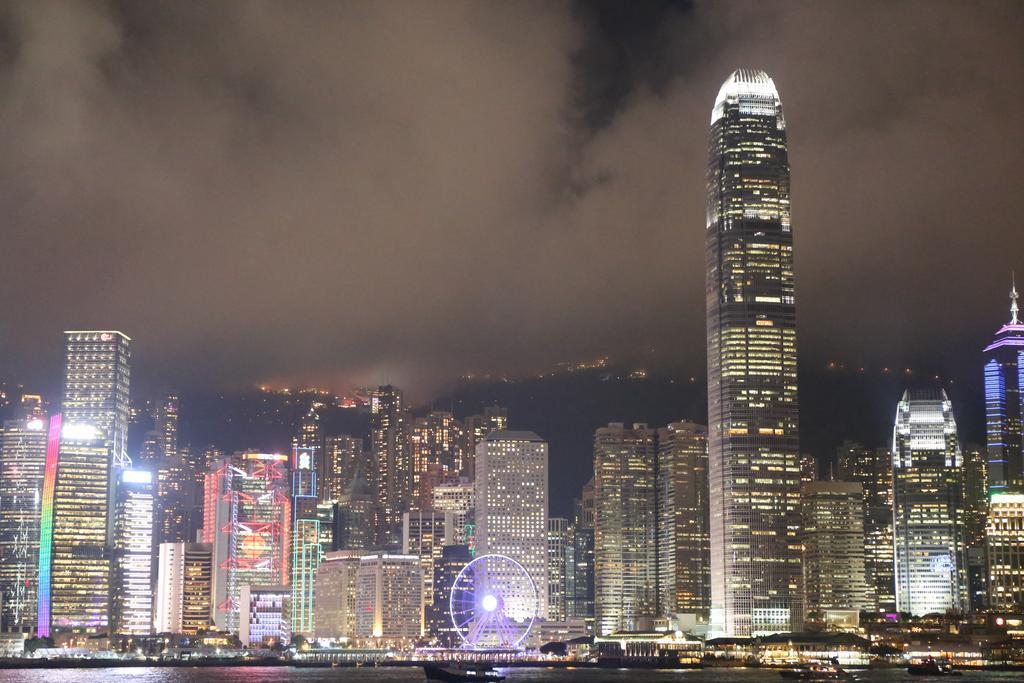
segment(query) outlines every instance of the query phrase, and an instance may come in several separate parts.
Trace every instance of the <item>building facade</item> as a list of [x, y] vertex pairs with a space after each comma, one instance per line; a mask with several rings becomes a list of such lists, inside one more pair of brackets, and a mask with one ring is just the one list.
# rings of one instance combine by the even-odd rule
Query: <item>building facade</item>
[[889, 448], [873, 449], [848, 440], [837, 449], [837, 475], [840, 480], [858, 482], [862, 486], [864, 501], [864, 548], [866, 579], [869, 586], [872, 609], [880, 613], [896, 613], [894, 565], [893, 516], [893, 458]]
[[357, 584], [357, 576], [361, 558], [365, 552], [358, 550], [329, 551], [318, 568], [316, 578], [315, 635], [317, 639], [331, 639], [354, 638], [356, 634], [356, 624], [357, 608], [356, 604]]
[[761, 70], [738, 69], [723, 83], [712, 111], [707, 182], [706, 260], [711, 570], [711, 631], [713, 635], [747, 636], [797, 630], [803, 611], [798, 533], [800, 479], [795, 295], [790, 207], [790, 175], [785, 121], [780, 96], [771, 78]]
[[291, 550], [290, 567], [291, 573], [290, 626], [292, 633], [310, 637], [314, 636], [315, 577], [324, 552], [321, 540], [321, 521], [318, 507], [319, 503], [318, 490], [318, 449], [310, 446], [293, 447], [291, 475], [292, 479], [292, 500], [291, 511], [292, 525], [290, 537]]
[[710, 612], [710, 559], [707, 430], [706, 426], [688, 422], [676, 422], [658, 430], [658, 450], [656, 492], [657, 514], [657, 575], [660, 614], [687, 613], [706, 619]]
[[40, 528], [43, 485], [47, 445], [47, 421], [42, 411], [41, 398], [25, 396], [14, 419], [5, 421], [0, 439], [0, 605], [0, 630], [7, 632], [33, 632], [36, 623]]
[[444, 647], [454, 647], [461, 644], [461, 640], [453, 624], [451, 616], [450, 600], [452, 589], [459, 574], [473, 559], [468, 545], [457, 544], [443, 546], [439, 560], [434, 563], [434, 595], [432, 603], [428, 606], [425, 618], [425, 626], [428, 635], [437, 640], [438, 644]]
[[821, 620], [828, 610], [858, 612], [871, 609], [870, 593], [866, 575], [863, 490], [860, 482], [826, 481], [804, 483], [802, 490], [802, 524], [803, 566], [807, 613]]
[[289, 620], [291, 592], [287, 586], [253, 586], [246, 584], [240, 590], [240, 615], [239, 638], [244, 647], [286, 645], [290, 643], [292, 633]]
[[989, 588], [989, 606], [994, 610], [1019, 614], [1024, 608], [1024, 493], [994, 493], [991, 499], [987, 530]]
[[400, 543], [401, 513], [410, 508], [412, 491], [411, 451], [409, 441], [409, 418], [404, 405], [404, 395], [401, 390], [389, 385], [380, 387], [371, 394], [371, 421], [370, 430], [372, 455], [374, 466], [366, 475], [377, 492], [377, 500], [381, 510], [381, 519], [377, 527], [379, 531], [376, 545], [397, 548]]
[[1024, 414], [1024, 394], [1021, 390], [1024, 382], [1024, 326], [1019, 319], [1018, 296], [1014, 283], [1011, 292], [1011, 320], [998, 330], [992, 342], [984, 350], [986, 361], [984, 366], [988, 467], [989, 480], [993, 492], [1024, 492], [1024, 441], [1022, 437], [1022, 418]]
[[195, 635], [211, 627], [213, 567], [212, 548], [211, 544], [172, 542], [160, 544], [159, 548], [154, 625], [156, 633]]
[[551, 517], [548, 521], [548, 603], [549, 621], [565, 621], [567, 617], [567, 595], [568, 583], [567, 576], [572, 547], [568, 534], [569, 524], [567, 519]]
[[70, 331], [65, 333], [65, 361], [62, 404], [63, 422], [53, 501], [49, 587], [52, 628], [105, 631], [110, 626], [110, 588], [114, 495], [119, 470], [130, 466], [127, 450], [131, 340], [119, 331]]
[[145, 470], [121, 469], [117, 483], [114, 516], [113, 572], [112, 593], [112, 631], [124, 635], [146, 635], [151, 633], [153, 620], [153, 559], [154, 490], [152, 473]]
[[361, 557], [356, 580], [356, 633], [358, 637], [398, 641], [406, 641], [418, 638], [422, 635], [423, 623], [422, 578], [419, 557], [412, 555], [396, 555], [376, 553]]
[[639, 617], [653, 616], [657, 608], [657, 584], [655, 534], [655, 470], [657, 455], [657, 432], [643, 424], [635, 424], [629, 429], [622, 423], [612, 423], [595, 431], [594, 452], [594, 569], [596, 635], [606, 635], [618, 631], [638, 629]]
[[421, 573], [424, 582], [422, 594], [425, 608], [434, 602], [434, 570], [436, 563], [440, 561], [443, 547], [454, 543], [453, 536], [454, 519], [452, 513], [433, 510], [414, 510], [403, 514], [402, 553], [406, 555], [414, 555], [420, 558], [421, 566]]
[[951, 610], [965, 610], [967, 605], [965, 550], [963, 540], [963, 475], [962, 460], [951, 403], [944, 391], [915, 390], [905, 392], [897, 408], [892, 451], [894, 455], [894, 548], [897, 610], [917, 616]]
[[[492, 431], [477, 445], [475, 492], [476, 538], [476, 555], [498, 554], [508, 556], [524, 567], [536, 586], [539, 595], [538, 616], [547, 619], [548, 553], [547, 533], [548, 521], [548, 443], [535, 433], [527, 431]], [[511, 614], [525, 614], [532, 611], [525, 603], [515, 604], [516, 596], [506, 598], [506, 611]]]

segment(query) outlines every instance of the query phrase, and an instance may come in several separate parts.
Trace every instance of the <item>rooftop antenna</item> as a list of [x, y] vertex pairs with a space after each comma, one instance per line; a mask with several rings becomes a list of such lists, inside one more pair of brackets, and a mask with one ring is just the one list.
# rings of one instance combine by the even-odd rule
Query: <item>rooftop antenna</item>
[[1018, 295], [1015, 285], [1015, 273], [1012, 271], [1012, 284], [1010, 296], [1011, 304], [1010, 308], [1011, 318], [1010, 325], [1016, 325], [1020, 324], [1019, 316]]

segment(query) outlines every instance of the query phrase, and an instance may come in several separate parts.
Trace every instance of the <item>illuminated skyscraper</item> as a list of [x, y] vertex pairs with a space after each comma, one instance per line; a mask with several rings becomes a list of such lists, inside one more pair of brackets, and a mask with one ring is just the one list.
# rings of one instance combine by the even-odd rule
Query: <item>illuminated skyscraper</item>
[[356, 578], [363, 551], [344, 550], [327, 553], [316, 574], [315, 634], [318, 639], [353, 638], [356, 634]]
[[427, 634], [437, 639], [442, 646], [451, 647], [459, 645], [461, 640], [454, 628], [451, 617], [450, 604], [451, 591], [459, 573], [473, 558], [468, 546], [459, 544], [443, 546], [440, 558], [434, 565], [434, 596], [433, 603], [429, 605], [425, 617]]
[[785, 120], [779, 95], [771, 78], [761, 70], [740, 69], [732, 73], [720, 89], [712, 112], [707, 180], [706, 285], [711, 543], [711, 632], [715, 635], [744, 636], [798, 630], [802, 616], [799, 530], [799, 493], [800, 479], [795, 298], [790, 203], [790, 177]]
[[377, 502], [377, 498], [359, 469], [357, 469], [354, 478], [335, 504], [334, 509], [332, 548], [336, 550], [369, 550], [377, 546], [377, 527], [380, 517], [380, 507]]
[[436, 486], [433, 491], [433, 508], [440, 511], [449, 512], [453, 514], [452, 542], [456, 544], [465, 544], [473, 549], [474, 523], [474, 483], [463, 479], [457, 482], [452, 482]]
[[414, 555], [420, 558], [424, 586], [422, 592], [425, 609], [434, 602], [434, 570], [436, 563], [440, 561], [443, 547], [454, 544], [453, 537], [454, 513], [432, 510], [414, 510], [403, 514], [402, 554]]
[[117, 484], [114, 517], [113, 572], [112, 595], [112, 631], [124, 635], [148, 635], [152, 629], [152, 606], [154, 495], [152, 474], [144, 470], [122, 469]]
[[573, 562], [569, 569], [573, 577], [566, 582], [572, 587], [567, 589], [567, 613], [569, 618], [583, 618], [592, 631], [594, 616], [594, 599], [595, 593], [594, 576], [594, 478], [582, 488], [581, 497], [576, 504], [573, 520], [569, 530], [571, 537]]
[[286, 542], [290, 535], [291, 505], [287, 475], [288, 455], [245, 452], [225, 459], [206, 478], [206, 502], [202, 542], [213, 543], [214, 565], [213, 595], [214, 603], [214, 620], [216, 627], [237, 633], [240, 625], [239, 600], [243, 586], [273, 586], [288, 585], [290, 544]]
[[417, 418], [413, 421], [411, 432], [412, 476], [412, 506], [419, 508], [431, 508], [434, 487], [447, 480], [458, 477], [461, 470], [460, 446], [461, 426], [450, 412], [433, 411], [425, 417]]
[[167, 394], [162, 397], [157, 407], [155, 425], [158, 436], [161, 452], [164, 457], [168, 457], [178, 454], [178, 431], [179, 417], [178, 406], [179, 400], [177, 395]]
[[462, 476], [471, 479], [475, 476], [475, 455], [477, 446], [491, 431], [504, 431], [509, 429], [508, 413], [506, 408], [498, 405], [493, 405], [485, 408], [484, 415], [469, 415], [463, 422], [461, 433], [462, 446], [460, 450], [460, 472]]
[[193, 516], [196, 493], [192, 464], [179, 453], [175, 452], [169, 455], [161, 455], [154, 465], [156, 472], [157, 519], [157, 544], [172, 542], [187, 542], [194, 538], [195, 520]]
[[42, 413], [40, 397], [25, 395], [14, 419], [5, 421], [3, 427], [0, 452], [0, 586], [2, 606], [2, 630], [33, 632], [36, 622], [40, 527], [43, 483], [47, 443], [46, 419]]
[[367, 475], [376, 489], [383, 517], [378, 540], [380, 545], [397, 548], [400, 542], [402, 512], [409, 509], [412, 495], [408, 417], [404, 405], [403, 391], [391, 386], [381, 386], [371, 394], [371, 446], [375, 466]]
[[324, 552], [320, 539], [321, 535], [318, 490], [317, 449], [312, 447], [294, 447], [292, 462], [292, 495], [291, 574], [290, 625], [292, 633], [312, 637], [314, 633], [314, 622], [315, 576]]
[[357, 466], [365, 473], [368, 469], [369, 461], [368, 454], [364, 452], [362, 439], [343, 434], [325, 438], [325, 469], [320, 493], [322, 501], [337, 501], [350, 485], [354, 478]]
[[802, 524], [803, 566], [808, 614], [817, 613], [819, 619], [825, 619], [827, 610], [838, 610], [858, 613], [871, 608], [869, 587], [866, 579], [864, 535], [864, 510], [863, 491], [860, 482], [826, 481], [804, 483], [802, 490]]
[[659, 608], [660, 614], [691, 613], [707, 619], [710, 609], [710, 550], [709, 527], [707, 430], [705, 426], [687, 422], [675, 422], [660, 430], [656, 490], [657, 512], [657, 560]]
[[594, 535], [595, 635], [606, 635], [617, 631], [637, 629], [639, 617], [656, 615], [657, 585], [655, 533], [655, 471], [657, 455], [656, 430], [648, 428], [646, 424], [635, 424], [629, 429], [622, 423], [610, 423], [608, 427], [596, 429], [594, 445], [594, 482], [595, 486]]
[[894, 613], [896, 609], [894, 573], [893, 517], [893, 478], [892, 455], [888, 448], [876, 449], [867, 448], [858, 443], [847, 441], [837, 451], [837, 475], [840, 480], [858, 482], [862, 485], [864, 500], [864, 547], [866, 578], [869, 586], [872, 609], [882, 613]]
[[572, 546], [568, 538], [568, 519], [551, 517], [548, 521], [548, 599], [549, 619], [553, 621], [565, 621], [567, 617], [567, 577], [569, 550]]
[[986, 530], [989, 502], [989, 488], [987, 472], [988, 463], [985, 450], [975, 444], [967, 444], [963, 450], [963, 488], [964, 494], [963, 539], [967, 560], [967, 574], [969, 607], [971, 611], [979, 611], [987, 606], [989, 590], [987, 585], [988, 565], [986, 557]]
[[1024, 326], [1019, 319], [1018, 296], [1014, 283], [1011, 292], [1011, 320], [999, 329], [992, 343], [985, 348], [986, 363], [984, 368], [989, 479], [992, 492], [1024, 492], [1024, 442], [1022, 438], [1022, 417], [1024, 413]]
[[65, 333], [65, 366], [63, 388], [63, 427], [56, 473], [52, 520], [51, 584], [52, 628], [82, 628], [103, 632], [109, 626], [111, 557], [113, 542], [113, 499], [119, 470], [132, 464], [126, 453], [129, 415], [130, 338], [118, 331], [73, 331]]
[[[476, 523], [476, 555], [499, 554], [508, 556], [524, 567], [536, 586], [539, 599], [538, 617], [547, 618], [548, 554], [548, 443], [535, 433], [527, 431], [493, 431], [477, 446], [475, 487]], [[506, 610], [514, 619], [530, 613], [528, 596], [507, 595]]]
[[361, 557], [356, 580], [356, 635], [365, 638], [382, 638], [392, 640], [409, 640], [419, 638], [423, 629], [422, 579], [419, 558], [411, 555], [397, 555], [378, 553]]
[[997, 493], [992, 495], [988, 518], [987, 535], [989, 579], [989, 605], [991, 609], [1019, 614], [1024, 608], [1024, 493]]
[[914, 390], [905, 392], [897, 408], [893, 439], [894, 469], [894, 543], [897, 610], [915, 615], [966, 609], [966, 562], [963, 539], [963, 481], [962, 460], [951, 403], [944, 391]]

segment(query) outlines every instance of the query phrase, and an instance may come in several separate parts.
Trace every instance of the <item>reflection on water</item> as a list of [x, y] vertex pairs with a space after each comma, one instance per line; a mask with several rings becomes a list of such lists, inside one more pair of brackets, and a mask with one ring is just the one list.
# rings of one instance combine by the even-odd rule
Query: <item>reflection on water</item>
[[[286, 667], [233, 667], [229, 668], [147, 668], [0, 670], [0, 683], [240, 683], [266, 683], [295, 680], [305, 683], [376, 683], [426, 680], [421, 669], [392, 667], [374, 668], [298, 669]], [[622, 683], [628, 681], [641, 681], [689, 683], [754, 683], [762, 681], [782, 681], [776, 670], [724, 669], [667, 671], [578, 669], [566, 670], [528, 668], [524, 669], [503, 669], [509, 683], [536, 681], [566, 683]], [[903, 668], [856, 672], [856, 680], [868, 682], [911, 681], [932, 681], [932, 677], [911, 677]], [[1001, 672], [966, 672], [958, 681], [1024, 681], [1024, 674]]]

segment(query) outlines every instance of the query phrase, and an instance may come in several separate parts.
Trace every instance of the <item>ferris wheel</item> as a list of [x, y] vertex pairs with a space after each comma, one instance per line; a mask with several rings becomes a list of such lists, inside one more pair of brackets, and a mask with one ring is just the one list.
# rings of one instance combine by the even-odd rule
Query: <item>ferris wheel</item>
[[466, 646], [474, 649], [517, 648], [527, 636], [537, 616], [539, 600], [536, 584], [520, 563], [504, 555], [490, 554], [475, 558], [461, 570], [452, 586], [450, 601], [450, 611], [454, 628]]

